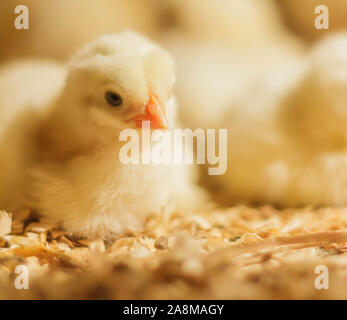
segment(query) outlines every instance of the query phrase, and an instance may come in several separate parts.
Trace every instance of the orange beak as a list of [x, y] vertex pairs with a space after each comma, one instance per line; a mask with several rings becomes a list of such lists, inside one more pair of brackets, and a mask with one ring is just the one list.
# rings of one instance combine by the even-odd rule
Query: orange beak
[[142, 121], [150, 121], [150, 127], [156, 129], [167, 129], [168, 127], [167, 120], [164, 109], [163, 108], [160, 104], [158, 100], [155, 96], [150, 90], [149, 92], [149, 100], [145, 108], [145, 114], [143, 115], [137, 116], [132, 119], [136, 122], [136, 126], [138, 127], [142, 127]]

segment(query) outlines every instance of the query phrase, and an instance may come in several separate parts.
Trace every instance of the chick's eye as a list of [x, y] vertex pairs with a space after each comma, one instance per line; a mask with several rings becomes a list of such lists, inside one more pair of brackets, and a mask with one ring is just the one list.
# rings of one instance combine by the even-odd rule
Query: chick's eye
[[105, 94], [105, 98], [108, 104], [112, 106], [113, 107], [117, 107], [122, 105], [123, 101], [123, 100], [119, 94], [109, 91], [108, 90]]

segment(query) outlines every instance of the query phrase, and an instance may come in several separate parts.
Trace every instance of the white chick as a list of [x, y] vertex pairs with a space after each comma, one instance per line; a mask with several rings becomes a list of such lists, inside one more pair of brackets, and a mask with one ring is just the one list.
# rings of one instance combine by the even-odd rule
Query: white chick
[[347, 116], [346, 104], [347, 98], [347, 60], [346, 56], [347, 44], [347, 33], [338, 33], [323, 39], [313, 47], [308, 60], [307, 70], [293, 92], [287, 98], [281, 111], [281, 118], [283, 126], [289, 137], [295, 139], [295, 143], [299, 145], [304, 145], [304, 149], [316, 150], [320, 152], [331, 150], [341, 150], [346, 148], [347, 134], [346, 126]]
[[[286, 79], [283, 75], [288, 74], [290, 84], [292, 73], [296, 71], [296, 66], [301, 63], [303, 53], [292, 53], [274, 44], [265, 49], [260, 49], [255, 52], [246, 50], [241, 52], [234, 51], [195, 42], [176, 39], [170, 43], [169, 47], [175, 56], [178, 65], [177, 70], [177, 87], [176, 92], [180, 106], [179, 117], [186, 126], [196, 128], [223, 128], [226, 117], [231, 118], [233, 113], [238, 113], [242, 108], [238, 106], [253, 97], [252, 92], [256, 91], [259, 99], [265, 98], [264, 105], [268, 104], [267, 99], [272, 99], [271, 86], [276, 90], [286, 83]], [[253, 103], [255, 109], [258, 103]]]
[[[255, 115], [250, 108], [247, 113], [240, 105], [240, 116], [234, 118], [229, 124], [229, 164], [227, 174], [218, 178], [234, 201], [269, 203], [284, 206], [321, 205], [347, 205], [347, 133], [346, 129], [347, 113], [345, 106], [347, 99], [347, 61], [345, 53], [347, 49], [347, 34], [340, 34], [326, 39], [319, 43], [298, 69], [290, 68], [293, 75], [292, 80], [278, 92], [276, 100], [268, 100], [270, 108], [260, 105]], [[286, 83], [287, 72], [281, 75]]]
[[0, 70], [0, 179], [0, 207], [12, 209], [23, 202], [24, 197], [23, 190], [23, 186], [28, 184], [28, 177], [26, 173], [30, 162], [34, 155], [33, 138], [33, 131], [43, 113], [47, 112], [51, 101], [54, 101], [63, 87], [66, 73], [64, 67], [57, 64], [46, 61], [33, 61], [26, 60], [22, 61], [10, 63], [4, 66]]
[[347, 32], [333, 34], [324, 38], [312, 49], [306, 70], [296, 88], [292, 90], [281, 106], [279, 113], [279, 121], [282, 135], [288, 143], [290, 148], [299, 156], [300, 161], [294, 169], [297, 173], [293, 180], [292, 196], [296, 203], [301, 203], [319, 205], [347, 205], [347, 132], [346, 128], [347, 118], [346, 104], [347, 100]]
[[[215, 177], [204, 174], [208, 184], [215, 188], [214, 182], [221, 181], [221, 191], [225, 191], [236, 201], [245, 201], [266, 200], [261, 174], [263, 169], [277, 153], [276, 148], [278, 131], [275, 127], [273, 118], [282, 97], [295, 82], [301, 71], [304, 49], [301, 42], [291, 37], [282, 24], [272, 1], [265, 0], [257, 1], [218, 0], [188, 1], [180, 1], [172, 1], [172, 7], [176, 9], [177, 27], [169, 35], [165, 34], [164, 42], [175, 56], [178, 67], [178, 83], [176, 92], [180, 107], [179, 116], [186, 126], [194, 128], [227, 128], [229, 133], [228, 138], [228, 169], [225, 175]], [[278, 190], [278, 183], [268, 187], [272, 190]], [[258, 152], [264, 161], [255, 161]], [[265, 157], [264, 152], [268, 153], [269, 158]]]
[[[200, 199], [201, 192], [192, 182], [192, 171], [181, 165], [133, 164], [122, 164], [118, 156], [122, 143], [118, 141], [120, 130], [131, 127], [141, 133], [141, 120], [148, 120], [153, 128], [175, 127], [175, 103], [172, 91], [175, 79], [173, 59], [166, 51], [148, 40], [132, 32], [125, 32], [115, 35], [104, 36], [88, 45], [75, 55], [67, 69], [51, 66], [50, 72], [37, 75], [38, 65], [31, 64], [33, 79], [29, 77], [29, 67], [24, 72], [21, 64], [11, 69], [20, 81], [16, 81], [13, 90], [6, 92], [0, 101], [5, 108], [16, 108], [16, 116], [7, 121], [6, 127], [16, 127], [16, 122], [27, 110], [39, 109], [29, 129], [22, 129], [13, 143], [21, 142], [11, 151], [21, 165], [11, 167], [11, 154], [0, 161], [0, 166], [7, 166], [5, 179], [1, 180], [0, 206], [6, 208], [25, 203], [47, 218], [60, 222], [66, 230], [82, 235], [107, 237], [140, 228], [143, 220], [148, 214], [161, 212], [169, 207], [188, 209], [194, 207]], [[6, 102], [6, 96], [13, 96], [24, 87], [28, 97], [39, 93], [31, 84], [41, 83], [43, 98]], [[25, 145], [31, 150], [26, 154], [15, 151]], [[45, 92], [47, 82], [50, 86], [49, 95]], [[4, 141], [9, 136], [3, 132]], [[60, 80], [51, 82], [52, 78]]]
[[260, 203], [268, 203], [277, 204], [283, 200], [283, 194], [285, 187], [286, 171], [282, 170], [281, 161], [286, 158], [288, 152], [280, 133], [277, 114], [281, 101], [288, 92], [300, 78], [304, 68], [303, 61], [294, 59], [277, 66], [277, 70], [270, 69], [268, 73], [262, 72], [248, 82], [248, 86], [236, 100], [229, 104], [229, 109], [224, 114], [224, 121], [218, 123], [218, 127], [228, 128], [228, 169], [224, 175], [209, 178], [210, 182], [215, 181], [220, 184], [231, 202]]

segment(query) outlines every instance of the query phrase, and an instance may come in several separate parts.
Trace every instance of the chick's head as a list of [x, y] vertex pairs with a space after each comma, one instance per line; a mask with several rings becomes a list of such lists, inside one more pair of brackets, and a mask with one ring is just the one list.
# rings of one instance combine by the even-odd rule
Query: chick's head
[[67, 78], [64, 96], [68, 101], [68, 108], [74, 110], [68, 110], [86, 124], [90, 124], [102, 128], [107, 128], [111, 130], [121, 130], [125, 128], [140, 128], [143, 121], [150, 121], [151, 128], [167, 129], [172, 122], [174, 110], [169, 110], [168, 102], [172, 95], [172, 91], [175, 80], [174, 67], [174, 62], [172, 58], [165, 50], [146, 39], [132, 32], [125, 32], [114, 35], [106, 35], [86, 46], [73, 57]]

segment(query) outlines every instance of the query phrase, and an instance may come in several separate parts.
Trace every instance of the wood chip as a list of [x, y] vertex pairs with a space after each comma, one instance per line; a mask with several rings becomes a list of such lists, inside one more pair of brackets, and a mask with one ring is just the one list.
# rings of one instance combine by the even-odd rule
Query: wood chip
[[74, 246], [73, 242], [69, 240], [66, 236], [62, 235], [57, 238], [58, 244], [61, 243], [65, 243], [63, 244], [69, 245], [67, 246], [71, 249], [75, 247]]
[[105, 251], [105, 245], [103, 240], [99, 239], [95, 241], [94, 241], [89, 244], [89, 248], [94, 251], [103, 252]]
[[164, 250], [168, 248], [168, 238], [164, 236], [160, 236], [155, 242], [155, 248], [159, 249], [160, 250]]
[[48, 234], [51, 238], [56, 239], [59, 237], [63, 235], [64, 235], [68, 234], [66, 232], [62, 230], [52, 229], [53, 230], [49, 230]]
[[5, 239], [1, 237], [0, 240], [0, 246], [1, 248], [6, 247], [7, 247], [7, 243], [6, 239]]
[[47, 232], [47, 231], [52, 229], [52, 225], [38, 222], [32, 222], [24, 229], [27, 231], [37, 233]]

